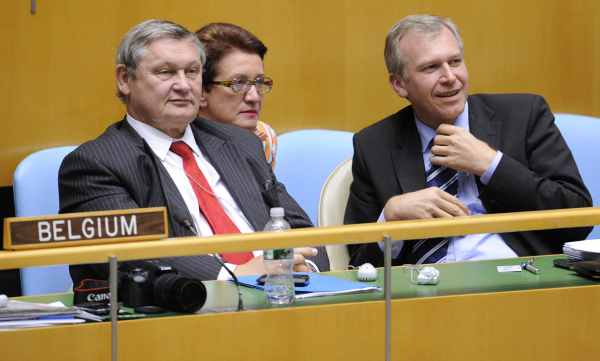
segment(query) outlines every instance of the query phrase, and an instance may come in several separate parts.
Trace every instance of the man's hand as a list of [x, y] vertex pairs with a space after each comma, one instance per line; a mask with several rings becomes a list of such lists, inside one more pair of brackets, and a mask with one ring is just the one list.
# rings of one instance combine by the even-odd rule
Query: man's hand
[[[318, 252], [316, 248], [308, 247], [300, 247], [294, 249], [294, 261], [293, 272], [311, 272], [312, 268], [306, 264], [306, 257], [312, 256], [316, 256]], [[236, 267], [234, 273], [237, 275], [258, 275], [267, 273], [263, 260], [263, 256], [254, 257], [254, 258], [246, 263]]]
[[389, 199], [384, 208], [384, 216], [387, 221], [395, 220], [418, 219], [465, 216], [470, 213], [467, 207], [454, 196], [436, 187], [432, 187], [417, 191], [410, 192], [395, 196]]
[[312, 268], [306, 263], [306, 257], [316, 256], [318, 252], [317, 248], [307, 247], [300, 247], [294, 249], [294, 263], [293, 272], [312, 272]]
[[449, 124], [442, 124], [436, 130], [437, 134], [434, 139], [433, 145], [431, 149], [431, 163], [435, 165], [448, 167], [457, 171], [461, 171], [478, 176], [482, 176], [491, 164], [497, 152], [484, 142], [478, 139], [466, 130]]

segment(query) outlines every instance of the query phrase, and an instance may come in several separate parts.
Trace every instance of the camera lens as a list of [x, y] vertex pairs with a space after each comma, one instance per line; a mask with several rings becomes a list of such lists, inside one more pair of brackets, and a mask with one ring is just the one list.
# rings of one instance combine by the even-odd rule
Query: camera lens
[[156, 305], [175, 311], [181, 312], [192, 313], [198, 311], [204, 304], [206, 300], [206, 289], [203, 283], [199, 280], [183, 277], [175, 273], [166, 273], [158, 277], [154, 284], [154, 298]]

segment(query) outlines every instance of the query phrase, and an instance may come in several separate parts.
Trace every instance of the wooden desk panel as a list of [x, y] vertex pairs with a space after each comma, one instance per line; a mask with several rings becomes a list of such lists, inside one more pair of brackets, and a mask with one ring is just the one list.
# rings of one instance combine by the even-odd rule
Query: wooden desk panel
[[[596, 326], [600, 321], [600, 286], [583, 287], [393, 300], [392, 360], [505, 360], [518, 358], [549, 361], [582, 360], [600, 352], [600, 346], [595, 337]], [[356, 303], [203, 315], [195, 315], [119, 322], [119, 360], [259, 360], [263, 361], [300, 360], [382, 360], [384, 356], [384, 306], [382, 300]], [[102, 323], [15, 331], [1, 334], [3, 360], [108, 360], [110, 356], [110, 324]]]
[[[496, 274], [493, 270], [496, 264], [517, 263], [518, 259], [440, 265], [443, 278], [438, 286], [410, 286], [402, 268], [394, 268], [392, 312], [392, 360], [428, 360], [503, 360], [516, 359], [554, 361], [589, 359], [600, 352], [595, 325], [600, 324], [600, 283], [587, 280], [551, 266], [552, 256], [536, 259], [543, 272], [539, 276], [524, 272], [513, 274]], [[264, 296], [259, 291], [244, 289], [244, 296], [248, 307], [257, 309], [238, 313], [232, 312], [119, 321], [119, 360], [257, 360], [264, 361], [277, 360], [384, 360], [384, 305], [380, 294], [370, 294], [332, 297], [298, 302], [294, 307], [265, 309]], [[2, 360], [74, 360], [97, 361], [110, 359], [110, 323], [100, 323], [5, 332], [0, 332]], [[231, 299], [233, 286], [223, 283], [210, 284], [211, 307], [235, 304]], [[457, 287], [462, 281], [464, 292], [458, 295]], [[345, 303], [316, 304], [337, 301]], [[354, 277], [352, 271], [344, 277]], [[519, 290], [505, 291], [511, 287]]]

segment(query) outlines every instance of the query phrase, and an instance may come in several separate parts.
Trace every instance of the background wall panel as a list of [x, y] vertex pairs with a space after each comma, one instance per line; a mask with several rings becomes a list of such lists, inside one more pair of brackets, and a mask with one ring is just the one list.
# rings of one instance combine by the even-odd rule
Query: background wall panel
[[554, 0], [455, 1], [383, 0], [356, 1], [278, 0], [232, 1], [164, 0], [127, 1], [109, 0], [98, 2], [71, 0], [38, 1], [37, 15], [29, 14], [29, 0], [4, 1], [0, 21], [0, 95], [3, 119], [0, 128], [0, 186], [10, 185], [12, 172], [19, 161], [32, 151], [56, 145], [76, 144], [92, 138], [123, 115], [123, 108], [114, 95], [114, 54], [120, 38], [131, 26], [147, 18], [164, 18], [176, 21], [194, 30], [211, 21], [234, 22], [248, 28], [265, 41], [269, 49], [266, 60], [266, 70], [275, 80], [275, 89], [266, 99], [263, 118], [281, 132], [302, 128], [317, 127], [355, 131], [395, 111], [406, 104], [390, 90], [382, 57], [384, 36], [396, 20], [410, 13], [428, 12], [452, 17], [462, 30], [470, 75], [472, 92], [532, 92], [544, 95], [555, 111], [600, 115], [600, 2], [593, 0], [566, 1]]

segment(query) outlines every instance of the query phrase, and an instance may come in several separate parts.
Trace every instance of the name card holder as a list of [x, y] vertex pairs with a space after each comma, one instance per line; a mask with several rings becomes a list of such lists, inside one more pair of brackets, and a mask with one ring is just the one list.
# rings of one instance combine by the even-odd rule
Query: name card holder
[[4, 250], [17, 250], [75, 246], [161, 239], [168, 238], [167, 212], [165, 207], [86, 212], [30, 217], [16, 217], [6, 218], [4, 222]]

